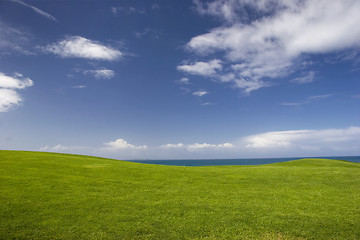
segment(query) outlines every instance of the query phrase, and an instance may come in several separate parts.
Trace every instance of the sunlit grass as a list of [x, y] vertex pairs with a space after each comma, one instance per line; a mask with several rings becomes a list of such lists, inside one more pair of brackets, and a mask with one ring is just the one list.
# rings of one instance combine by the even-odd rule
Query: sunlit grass
[[319, 159], [308, 159], [258, 166], [185, 167], [152, 165], [75, 155], [34, 152], [0, 151], [0, 239], [200, 239], [204, 238], [213, 239], [360, 239], [360, 164], [343, 161]]

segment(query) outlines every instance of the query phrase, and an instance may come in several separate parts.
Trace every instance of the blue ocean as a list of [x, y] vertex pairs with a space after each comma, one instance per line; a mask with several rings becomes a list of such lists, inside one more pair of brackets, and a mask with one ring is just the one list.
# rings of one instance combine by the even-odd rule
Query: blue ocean
[[[131, 162], [135, 162], [149, 164], [165, 165], [182, 166], [211, 166], [234, 165], [258, 165], [282, 162], [300, 159], [302, 158], [250, 158], [248, 159], [207, 159], [185, 160], [131, 160]], [[342, 160], [360, 163], [360, 156], [339, 156], [335, 157], [320, 157], [322, 158]]]

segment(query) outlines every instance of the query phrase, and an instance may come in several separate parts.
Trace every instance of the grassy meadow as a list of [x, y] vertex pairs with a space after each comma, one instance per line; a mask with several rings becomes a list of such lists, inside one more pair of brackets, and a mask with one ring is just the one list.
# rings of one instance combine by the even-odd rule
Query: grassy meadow
[[267, 165], [245, 166], [186, 167], [153, 165], [76, 155], [36, 152], [0, 151], [0, 239], [360, 239], [360, 164], [337, 160], [315, 159], [305, 159]]

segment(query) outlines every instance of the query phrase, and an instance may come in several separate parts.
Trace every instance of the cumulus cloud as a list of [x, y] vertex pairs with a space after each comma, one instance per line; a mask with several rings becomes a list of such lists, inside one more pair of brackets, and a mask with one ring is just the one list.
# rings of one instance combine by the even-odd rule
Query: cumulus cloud
[[33, 81], [29, 78], [24, 78], [22, 74], [18, 73], [15, 73], [14, 76], [8, 76], [0, 72], [0, 88], [20, 89], [23, 89], [29, 87], [33, 85]]
[[209, 94], [209, 92], [202, 90], [204, 91], [199, 91], [193, 92], [193, 95], [201, 97], [202, 96]]
[[85, 74], [91, 75], [98, 79], [110, 79], [114, 77], [115, 76], [115, 72], [113, 70], [107, 69], [99, 69], [95, 70], [85, 70], [84, 73]]
[[13, 107], [20, 104], [22, 101], [22, 99], [16, 91], [9, 89], [4, 89], [0, 88], [0, 112], [6, 112], [10, 110]]
[[221, 70], [222, 68], [221, 61], [217, 59], [214, 59], [208, 62], [201, 62], [201, 61], [190, 64], [179, 65], [177, 68], [179, 70], [188, 73], [196, 75], [207, 76], [213, 75], [215, 74], [217, 70]]
[[[248, 93], [252, 91], [269, 85], [266, 81], [276, 78], [284, 77], [296, 70], [298, 61], [307, 54], [330, 53], [337, 51], [360, 47], [360, 29], [357, 25], [360, 20], [360, 2], [356, 0], [335, 0], [330, 3], [325, 0], [314, 1], [308, 0], [259, 0], [255, 1], [245, 0], [217, 0], [204, 3], [198, 0], [194, 4], [199, 14], [215, 16], [227, 23], [222, 26], [212, 29], [208, 32], [194, 37], [187, 43], [187, 49], [202, 56], [223, 54], [223, 71], [217, 71], [220, 81], [230, 83]], [[311, 72], [306, 76], [293, 82], [304, 83], [313, 81], [315, 73]], [[191, 65], [185, 69], [177, 68], [180, 70], [199, 75], [198, 71], [192, 69]], [[245, 15], [249, 11], [252, 15]]]
[[3, 73], [0, 72], [0, 112], [6, 112], [18, 105], [20, 105], [23, 100], [21, 97], [17, 92], [20, 89], [24, 89], [33, 85], [33, 81], [29, 78], [25, 78], [22, 74], [18, 73], [16, 73], [12, 76], [8, 76]]
[[126, 140], [122, 139], [116, 139], [118, 140], [108, 142], [103, 144], [106, 146], [104, 149], [109, 150], [126, 150], [131, 149], [136, 150], [143, 149], [147, 149], [147, 147], [146, 145], [138, 146], [128, 143]]
[[99, 42], [87, 39], [83, 37], [77, 36], [70, 36], [58, 42], [47, 46], [42, 49], [47, 52], [55, 54], [65, 58], [82, 58], [96, 60], [101, 60], [114, 61], [119, 59], [124, 55], [120, 51], [114, 48], [104, 45]]
[[11, 1], [22, 5], [26, 7], [31, 9], [38, 14], [49, 19], [53, 21], [57, 21], [56, 18], [51, 15], [50, 14], [43, 11], [38, 8], [35, 7], [22, 1], [18, 0], [9, 0]]

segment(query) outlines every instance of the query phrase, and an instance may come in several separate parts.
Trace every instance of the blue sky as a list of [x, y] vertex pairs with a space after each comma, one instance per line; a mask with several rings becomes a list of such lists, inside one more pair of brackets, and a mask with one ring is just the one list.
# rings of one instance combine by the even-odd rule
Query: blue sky
[[35, 150], [86, 154], [124, 159], [287, 157], [307, 156], [360, 155], [360, 27], [360, 2], [356, 0], [312, 1], [286, 0], [140, 1], [39, 1], [2, 0], [0, 4], [0, 149]]

